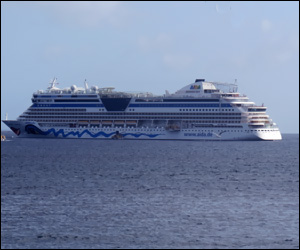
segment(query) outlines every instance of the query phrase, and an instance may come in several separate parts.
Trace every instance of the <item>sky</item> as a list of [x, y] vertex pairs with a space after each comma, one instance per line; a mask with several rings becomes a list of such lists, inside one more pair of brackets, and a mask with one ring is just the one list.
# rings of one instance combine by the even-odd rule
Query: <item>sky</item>
[[[90, 86], [113, 87], [120, 91], [136, 91], [151, 92], [158, 95], [164, 94], [166, 89], [172, 93], [200, 78], [212, 81], [234, 83], [237, 78], [238, 91], [246, 95], [257, 104], [267, 106], [267, 112], [283, 133], [299, 133], [299, 1], [279, 1], [269, 2], [196, 1], [120, 2], [106, 1], [93, 2], [65, 1], [25, 2], [1, 1], [1, 120], [7, 112], [9, 121], [15, 119], [30, 106], [33, 92], [46, 89], [49, 85], [50, 80], [56, 77], [59, 83], [58, 87], [63, 88], [75, 85], [83, 87], [85, 78]], [[1, 129], [8, 129], [2, 122]]]

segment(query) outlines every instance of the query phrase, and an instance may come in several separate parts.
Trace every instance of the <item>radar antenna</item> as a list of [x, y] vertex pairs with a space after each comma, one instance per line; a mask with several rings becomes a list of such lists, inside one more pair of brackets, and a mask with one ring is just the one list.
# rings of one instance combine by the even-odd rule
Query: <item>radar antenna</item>
[[60, 83], [57, 83], [57, 78], [55, 77], [54, 76], [53, 80], [51, 80], [50, 84], [49, 82], [50, 86], [48, 89], [56, 88], [55, 87], [55, 85]]

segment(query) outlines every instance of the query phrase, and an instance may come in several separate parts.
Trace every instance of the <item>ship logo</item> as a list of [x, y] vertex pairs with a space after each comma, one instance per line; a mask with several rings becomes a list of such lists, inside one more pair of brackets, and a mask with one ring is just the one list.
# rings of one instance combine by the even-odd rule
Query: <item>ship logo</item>
[[200, 89], [200, 85], [192, 85], [191, 84], [190, 89]]

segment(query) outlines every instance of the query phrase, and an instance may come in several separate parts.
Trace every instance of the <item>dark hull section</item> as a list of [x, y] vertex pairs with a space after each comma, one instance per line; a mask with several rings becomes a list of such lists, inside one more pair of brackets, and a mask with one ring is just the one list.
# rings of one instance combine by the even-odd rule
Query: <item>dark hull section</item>
[[101, 98], [101, 100], [107, 111], [125, 111], [130, 102], [131, 98]]

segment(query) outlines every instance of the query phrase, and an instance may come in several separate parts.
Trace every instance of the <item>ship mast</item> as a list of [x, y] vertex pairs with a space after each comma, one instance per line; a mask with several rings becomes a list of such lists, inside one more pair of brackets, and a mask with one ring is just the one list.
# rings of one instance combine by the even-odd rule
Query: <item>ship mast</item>
[[47, 88], [50, 89], [55, 88], [55, 84], [57, 84], [57, 79], [55, 76], [54, 79], [49, 83], [51, 86]]

